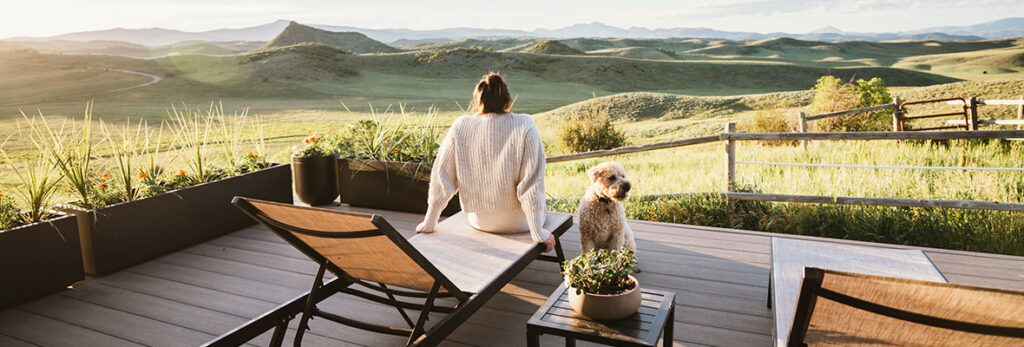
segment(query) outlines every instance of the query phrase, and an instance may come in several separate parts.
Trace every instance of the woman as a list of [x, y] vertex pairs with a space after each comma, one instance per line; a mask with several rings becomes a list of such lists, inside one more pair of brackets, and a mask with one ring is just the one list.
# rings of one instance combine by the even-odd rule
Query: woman
[[433, 232], [441, 212], [456, 192], [460, 193], [461, 206], [473, 228], [482, 231], [500, 233], [529, 231], [534, 241], [545, 244], [547, 253], [555, 246], [554, 237], [543, 228], [546, 211], [544, 188], [545, 154], [537, 127], [529, 115], [508, 113], [512, 101], [508, 87], [500, 75], [491, 72], [482, 78], [476, 86], [469, 109], [476, 114], [461, 116], [453, 123], [441, 145], [432, 169], [427, 212], [424, 221], [417, 226], [417, 232]]

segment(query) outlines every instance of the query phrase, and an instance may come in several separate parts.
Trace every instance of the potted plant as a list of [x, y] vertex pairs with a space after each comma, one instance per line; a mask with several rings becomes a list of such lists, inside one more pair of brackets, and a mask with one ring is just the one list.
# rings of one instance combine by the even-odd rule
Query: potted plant
[[[357, 121], [350, 126], [345, 141], [339, 142], [340, 156], [338, 164], [338, 185], [342, 202], [355, 206], [420, 213], [426, 213], [430, 178], [431, 164], [437, 155], [439, 134], [432, 121], [437, 112], [433, 107], [426, 115], [413, 120], [412, 115], [400, 107], [400, 115], [396, 117], [386, 116], [378, 119]], [[442, 212], [446, 217], [461, 210], [457, 194]]]
[[302, 145], [293, 147], [291, 156], [295, 190], [296, 194], [301, 201], [312, 206], [326, 205], [331, 203], [338, 197], [337, 164], [337, 157], [329, 143], [323, 136], [311, 135], [304, 139]]
[[[205, 114], [191, 110], [173, 112], [173, 122], [168, 126], [174, 134], [174, 141], [169, 145], [162, 140], [163, 126], [158, 134], [143, 123], [123, 127], [120, 132], [106, 130], [112, 161], [113, 174], [81, 165], [89, 155], [82, 155], [70, 165], [70, 172], [83, 172], [81, 191], [87, 192], [77, 200], [57, 207], [77, 216], [81, 246], [82, 262], [88, 274], [104, 275], [209, 240], [254, 224], [253, 220], [229, 203], [235, 195], [284, 202], [292, 202], [290, 165], [273, 165], [267, 162], [258, 124], [250, 132], [253, 148], [240, 158], [240, 154], [216, 153], [208, 148], [210, 134], [216, 134], [218, 124], [235, 124], [241, 120], [224, 120], [220, 108], [213, 108]], [[163, 168], [176, 160], [167, 158], [175, 154], [184, 166], [172, 171]], [[233, 133], [225, 136], [222, 141], [244, 140], [244, 134]], [[68, 150], [56, 150], [53, 158], [68, 157]]]
[[[17, 187], [5, 187], [0, 193], [0, 278], [3, 283], [0, 287], [0, 310], [24, 301], [62, 289], [84, 278], [75, 217], [63, 215], [49, 209], [56, 192], [61, 177], [43, 154], [33, 160], [15, 165], [0, 144], [0, 154], [11, 164], [10, 168], [20, 182]], [[5, 194], [11, 191], [18, 199]], [[19, 208], [18, 202], [27, 208]]]
[[568, 290], [568, 301], [575, 312], [596, 320], [612, 320], [628, 317], [637, 311], [641, 303], [641, 291], [637, 279], [631, 274], [640, 272], [637, 266], [637, 260], [633, 251], [628, 249], [618, 250], [600, 249], [584, 253], [573, 259], [566, 261], [563, 265], [563, 273]]

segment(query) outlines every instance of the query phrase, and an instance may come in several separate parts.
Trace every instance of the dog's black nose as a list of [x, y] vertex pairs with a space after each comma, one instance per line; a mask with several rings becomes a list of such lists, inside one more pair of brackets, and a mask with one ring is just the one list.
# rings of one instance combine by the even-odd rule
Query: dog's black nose
[[631, 186], [630, 182], [626, 182], [622, 184], [622, 189], [627, 192], [630, 191], [631, 187]]

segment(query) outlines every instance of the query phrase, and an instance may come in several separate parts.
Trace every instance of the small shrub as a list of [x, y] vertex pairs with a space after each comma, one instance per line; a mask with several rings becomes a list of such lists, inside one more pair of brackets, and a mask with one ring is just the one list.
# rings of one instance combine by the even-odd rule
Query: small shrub
[[383, 117], [359, 120], [350, 125], [347, 137], [339, 138], [335, 145], [343, 156], [359, 159], [421, 163], [432, 163], [436, 157], [439, 147], [438, 140], [440, 133], [433, 123], [439, 110], [432, 107], [422, 116], [414, 119], [415, 112], [407, 112], [401, 104], [397, 115], [386, 112]]
[[[831, 76], [823, 76], [818, 80], [814, 89], [815, 93], [811, 106], [811, 111], [816, 114], [841, 111], [884, 104], [892, 102], [892, 97], [882, 79], [876, 78], [866, 81], [862, 79], [844, 83], [838, 78]], [[842, 132], [849, 131], [884, 131], [891, 130], [891, 111], [885, 110], [824, 119], [816, 122], [817, 130]]]
[[331, 146], [331, 141], [325, 140], [323, 136], [317, 135], [311, 135], [303, 139], [303, 144], [299, 145], [293, 146], [292, 151], [292, 156], [299, 158], [306, 158], [327, 156], [335, 154], [334, 150]]
[[573, 118], [567, 121], [560, 127], [558, 136], [561, 144], [569, 151], [575, 153], [599, 150], [605, 150], [625, 146], [625, 133], [615, 128], [608, 116], [594, 113], [589, 113], [583, 117]]
[[563, 274], [568, 282], [569, 286], [575, 289], [577, 294], [583, 293], [604, 295], [619, 294], [634, 288], [637, 284], [629, 278], [628, 275], [640, 272], [634, 252], [628, 249], [616, 250], [599, 249], [584, 253], [574, 259], [568, 260], [563, 264]]
[[[791, 132], [794, 130], [784, 114], [778, 109], [771, 109], [758, 111], [748, 127], [750, 132], [765, 133], [778, 133]], [[799, 143], [799, 141], [759, 141], [763, 145], [793, 145]]]
[[21, 224], [21, 219], [20, 212], [13, 198], [0, 193], [0, 230], [4, 230], [12, 228]]

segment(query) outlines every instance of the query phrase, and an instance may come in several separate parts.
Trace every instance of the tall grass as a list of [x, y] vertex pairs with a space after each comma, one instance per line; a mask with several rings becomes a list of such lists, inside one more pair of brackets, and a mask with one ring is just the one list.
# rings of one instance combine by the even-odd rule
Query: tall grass
[[22, 218], [25, 223], [34, 223], [43, 221], [51, 215], [50, 209], [54, 203], [54, 199], [62, 177], [59, 171], [50, 161], [46, 153], [40, 152], [33, 158], [19, 164], [13, 161], [3, 146], [7, 141], [6, 138], [0, 146], [0, 153], [16, 176], [19, 182], [17, 186], [7, 188], [28, 208], [22, 214]]
[[[743, 185], [755, 186], [767, 193], [871, 197], [891, 197], [925, 199], [954, 199], [1011, 202], [1024, 202], [1024, 171], [985, 171], [801, 167], [736, 164], [737, 182]], [[766, 146], [752, 142], [738, 142], [737, 161], [764, 162], [915, 166], [982, 167], [1024, 168], [1024, 143], [1018, 141], [992, 140], [958, 141], [863, 141], [811, 142], [807, 151], [791, 146]], [[581, 196], [589, 183], [585, 175], [586, 168], [604, 161], [618, 161], [624, 165], [630, 178], [636, 195], [712, 192], [725, 190], [724, 156], [721, 143], [703, 145], [547, 165], [546, 189], [548, 196], [556, 198]]]
[[399, 104], [397, 114], [389, 106], [382, 111], [376, 110], [371, 106], [370, 118], [357, 121], [351, 124], [347, 134], [342, 134], [339, 152], [343, 155], [361, 159], [426, 163], [432, 162], [435, 158], [439, 147], [438, 142], [440, 133], [434, 123], [438, 112], [437, 108], [431, 107], [422, 115], [405, 108], [404, 104]]
[[215, 116], [222, 113], [222, 109], [216, 107], [212, 102], [209, 108], [205, 113], [197, 109], [191, 109], [186, 106], [180, 112], [174, 105], [168, 113], [172, 120], [172, 124], [175, 128], [175, 144], [181, 153], [182, 162], [186, 165], [189, 171], [179, 171], [181, 177], [186, 177], [195, 184], [213, 181], [216, 177], [207, 164], [209, 152], [208, 146], [211, 140], [211, 133]]
[[126, 120], [119, 131], [115, 134], [101, 122], [101, 127], [107, 139], [112, 159], [116, 168], [116, 176], [118, 193], [114, 196], [117, 201], [130, 201], [139, 198], [142, 193], [136, 178], [140, 169], [137, 162], [146, 150], [144, 147], [148, 141], [148, 126], [144, 120], [135, 124], [134, 129], [130, 120]]
[[217, 124], [217, 134], [222, 147], [221, 152], [222, 159], [229, 164], [227, 166], [232, 173], [242, 172], [242, 163], [243, 149], [246, 143], [247, 119], [248, 109], [243, 109], [240, 114], [236, 114], [229, 117], [223, 111], [223, 105], [221, 102], [212, 114]]
[[[786, 203], [737, 202], [733, 211], [728, 210], [724, 199], [699, 195], [682, 198], [626, 202], [627, 214], [633, 219], [733, 228], [1006, 254], [1024, 255], [1024, 214], [1018, 212]], [[844, 196], [977, 200], [1024, 203], [1024, 171], [978, 171], [793, 167], [737, 164], [737, 181], [748, 190], [769, 193]], [[920, 166], [985, 167], [1024, 168], [1024, 143], [1017, 141], [878, 141], [812, 142], [808, 150], [790, 146], [766, 146], [751, 142], [740, 142], [737, 153], [739, 161]], [[589, 182], [584, 174], [587, 167], [606, 160], [617, 160], [625, 166], [636, 195], [715, 192], [724, 190], [724, 157], [720, 144], [706, 145], [584, 161], [550, 164], [546, 179], [546, 191], [550, 198], [569, 198], [581, 196]], [[574, 213], [577, 202], [572, 199], [559, 199], [550, 204], [553, 210]]]
[[94, 145], [92, 137], [92, 114], [93, 104], [90, 100], [86, 105], [80, 127], [73, 118], [63, 120], [59, 126], [49, 124], [45, 116], [40, 112], [38, 119], [34, 117], [30, 118], [23, 112], [21, 114], [28, 127], [27, 136], [40, 152], [44, 153], [62, 175], [68, 189], [72, 191], [79, 204], [86, 207], [92, 207], [95, 193]]

